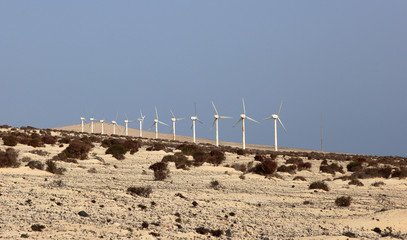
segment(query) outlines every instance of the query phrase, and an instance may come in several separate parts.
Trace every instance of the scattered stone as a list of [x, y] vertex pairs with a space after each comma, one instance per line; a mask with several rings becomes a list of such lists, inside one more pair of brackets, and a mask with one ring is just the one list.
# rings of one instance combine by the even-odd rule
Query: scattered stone
[[35, 224], [31, 226], [31, 229], [34, 231], [42, 232], [43, 229], [45, 229], [45, 226], [40, 224]]
[[89, 217], [89, 214], [84, 211], [80, 211], [78, 214], [79, 216], [84, 217]]

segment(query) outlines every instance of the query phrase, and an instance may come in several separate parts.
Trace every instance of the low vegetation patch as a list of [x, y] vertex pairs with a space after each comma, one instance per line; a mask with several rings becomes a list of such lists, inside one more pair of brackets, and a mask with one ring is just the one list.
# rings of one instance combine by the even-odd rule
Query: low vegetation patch
[[342, 196], [337, 198], [336, 197], [335, 204], [338, 206], [342, 207], [346, 207], [350, 206], [352, 199], [350, 196]]
[[57, 167], [56, 163], [54, 162], [56, 161], [51, 160], [47, 160], [45, 164], [46, 164], [47, 168], [46, 166], [46, 171], [47, 171], [54, 174], [61, 175], [66, 171], [66, 169], [61, 167]]
[[150, 169], [154, 171], [154, 179], [158, 181], [163, 180], [165, 180], [169, 175], [170, 171], [168, 168], [168, 163], [166, 162], [158, 162], [149, 166], [149, 170]]
[[9, 134], [11, 135], [6, 135], [2, 137], [3, 143], [4, 145], [9, 146], [16, 146], [18, 142], [17, 137], [13, 135]]
[[344, 173], [343, 167], [335, 163], [332, 163], [328, 165], [323, 165], [321, 162], [320, 171], [322, 172], [329, 173], [333, 175], [337, 174], [336, 173], [336, 172], [343, 173]]
[[252, 172], [261, 175], [265, 175], [265, 176], [273, 174], [276, 171], [277, 167], [277, 163], [274, 161], [270, 159], [267, 159], [260, 163], [256, 164], [253, 168], [249, 169], [249, 172]]
[[371, 185], [375, 187], [379, 187], [384, 185], [386, 184], [382, 181], [377, 181], [371, 184]]
[[92, 147], [93, 148], [94, 147], [92, 143], [81, 141], [83, 140], [74, 139], [76, 140], [71, 141], [67, 148], [61, 153], [64, 153], [67, 158], [71, 158], [83, 160], [88, 158], [88, 154]]
[[351, 177], [363, 179], [372, 178], [388, 178], [391, 176], [392, 172], [392, 168], [389, 166], [385, 166], [383, 167], [370, 167], [366, 168], [361, 171], [353, 173]]
[[18, 156], [18, 152], [16, 151], [12, 148], [9, 148], [4, 151], [0, 150], [0, 168], [9, 168], [7, 167], [15, 168], [19, 167], [21, 163], [17, 160]]
[[127, 192], [131, 195], [135, 196], [135, 195], [143, 197], [148, 198], [152, 192], [152, 188], [149, 186], [147, 187], [129, 187], [127, 190]]
[[353, 179], [348, 183], [350, 185], [363, 186], [365, 185], [359, 180], [357, 179]]
[[31, 169], [35, 169], [44, 170], [44, 165], [41, 161], [33, 160], [35, 161], [31, 161], [26, 164], [26, 166], [30, 167]]
[[316, 182], [312, 182], [309, 187], [309, 189], [320, 189], [325, 191], [329, 191], [329, 187], [328, 186], [325, 182], [321, 181], [314, 181]]

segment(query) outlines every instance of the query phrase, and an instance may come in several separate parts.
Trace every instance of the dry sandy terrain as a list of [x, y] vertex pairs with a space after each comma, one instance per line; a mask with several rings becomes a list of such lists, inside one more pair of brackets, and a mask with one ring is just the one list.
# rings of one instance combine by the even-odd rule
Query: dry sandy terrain
[[[241, 178], [242, 172], [226, 166], [238, 163], [248, 163], [254, 161], [254, 155], [239, 156], [231, 153], [226, 153], [226, 161], [219, 166], [208, 164], [188, 170], [176, 169], [174, 163], [169, 163], [170, 177], [162, 181], [154, 181], [153, 171], [148, 169], [151, 164], [158, 162], [167, 154], [175, 154], [162, 151], [147, 151], [144, 145], [134, 155], [126, 154], [125, 159], [120, 161], [105, 153], [106, 149], [97, 142], [86, 160], [78, 160], [77, 164], [57, 161], [58, 166], [68, 169], [63, 175], [55, 175], [43, 170], [31, 169], [23, 162], [19, 168], [0, 168], [0, 239], [19, 239], [23, 237], [31, 239], [217, 239], [209, 233], [204, 235], [197, 233], [196, 228], [202, 227], [212, 230], [223, 230], [222, 239], [347, 239], [353, 236], [358, 239], [378, 239], [382, 236], [371, 229], [378, 228], [389, 233], [386, 239], [402, 239], [407, 237], [407, 179], [362, 179], [364, 186], [348, 185], [349, 181], [335, 180], [333, 175], [319, 172], [320, 160], [311, 160], [312, 169], [299, 171], [294, 175], [287, 173], [279, 173], [283, 179], [266, 177], [248, 172]], [[19, 151], [19, 159], [26, 157], [44, 162], [60, 152], [68, 146], [49, 145], [39, 148], [19, 144], [13, 148]], [[134, 196], [127, 193], [127, 188], [132, 187], [152, 187], [152, 192], [149, 197]], [[309, 190], [310, 183], [317, 180], [325, 180], [331, 191]], [[349, 207], [339, 207], [335, 205], [335, 199], [340, 196], [351, 196], [353, 200]], [[49, 156], [40, 156], [28, 152], [34, 149], [39, 149], [49, 152]], [[33, 224], [39, 224], [45, 227], [41, 232], [31, 230]], [[210, 186], [214, 179], [221, 184], [217, 190]], [[370, 186], [375, 181], [383, 181], [385, 185], [378, 187]], [[279, 166], [285, 162], [284, 156], [277, 156]], [[292, 179], [296, 176], [303, 176], [307, 181], [296, 181]], [[3, 152], [7, 148], [0, 139], [0, 148]], [[88, 216], [79, 216], [80, 211], [86, 212]], [[142, 228], [142, 222], [148, 223], [148, 227]], [[344, 174], [335, 174], [338, 178]]]

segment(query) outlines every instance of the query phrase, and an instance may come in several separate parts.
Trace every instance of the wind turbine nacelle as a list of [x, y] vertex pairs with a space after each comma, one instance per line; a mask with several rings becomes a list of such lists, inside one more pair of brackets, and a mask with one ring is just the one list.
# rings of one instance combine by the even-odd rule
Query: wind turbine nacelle
[[125, 123], [129, 123], [129, 121], [128, 120], [124, 120]]
[[90, 118], [90, 121], [94, 121], [95, 119], [94, 118]]
[[86, 119], [83, 117], [81, 117], [80, 120], [84, 121]]
[[104, 120], [100, 120], [100, 123], [104, 123]]
[[197, 120], [197, 117], [195, 116], [193, 116], [189, 118], [193, 121]]
[[274, 114], [272, 116], [273, 119], [277, 119], [278, 117], [278, 115]]
[[244, 118], [245, 120], [246, 116], [245, 114], [241, 114], [240, 116], [243, 120]]
[[159, 120], [158, 119], [154, 119], [154, 122], [157, 123], [158, 123]]
[[176, 122], [176, 118], [171, 118], [172, 123], [173, 122]]
[[143, 121], [145, 119], [141, 118], [138, 118], [138, 121]]
[[112, 121], [112, 124], [116, 124], [116, 121]]
[[219, 119], [219, 115], [214, 115], [215, 120], [216, 119]]

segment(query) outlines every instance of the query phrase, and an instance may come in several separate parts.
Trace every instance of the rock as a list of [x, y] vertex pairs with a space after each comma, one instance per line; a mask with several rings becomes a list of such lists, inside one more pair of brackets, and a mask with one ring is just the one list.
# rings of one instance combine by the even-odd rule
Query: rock
[[79, 216], [84, 217], [89, 217], [89, 213], [88, 215], [85, 211], [80, 211], [78, 214]]

